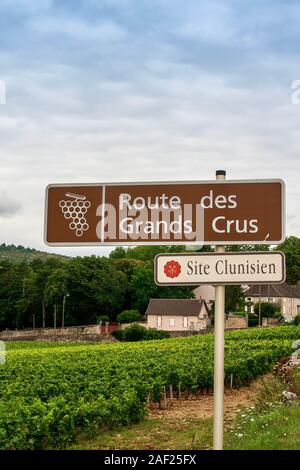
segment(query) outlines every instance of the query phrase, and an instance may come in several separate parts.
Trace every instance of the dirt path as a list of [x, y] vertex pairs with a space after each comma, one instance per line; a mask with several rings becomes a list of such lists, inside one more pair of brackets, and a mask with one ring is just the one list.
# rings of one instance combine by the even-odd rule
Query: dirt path
[[[184, 419], [194, 418], [207, 419], [213, 417], [213, 393], [209, 394], [204, 394], [197, 397], [192, 396], [187, 399], [178, 400], [174, 399], [172, 406], [169, 400], [167, 405], [164, 409], [157, 408], [151, 409], [149, 418], [170, 417]], [[224, 405], [225, 419], [232, 419], [241, 407], [248, 407], [254, 404], [257, 392], [261, 386], [261, 379], [252, 382], [249, 386], [238, 389], [225, 390]]]

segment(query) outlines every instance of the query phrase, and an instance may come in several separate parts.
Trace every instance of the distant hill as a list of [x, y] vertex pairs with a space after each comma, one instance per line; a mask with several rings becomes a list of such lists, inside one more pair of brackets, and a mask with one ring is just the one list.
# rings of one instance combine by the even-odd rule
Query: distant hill
[[26, 248], [21, 245], [16, 246], [12, 244], [7, 246], [4, 242], [0, 246], [0, 261], [5, 259], [15, 263], [25, 261], [31, 261], [36, 258], [40, 258], [44, 259], [51, 258], [64, 259], [68, 259], [68, 257], [62, 255], [49, 253], [42, 251], [37, 250], [33, 248]]

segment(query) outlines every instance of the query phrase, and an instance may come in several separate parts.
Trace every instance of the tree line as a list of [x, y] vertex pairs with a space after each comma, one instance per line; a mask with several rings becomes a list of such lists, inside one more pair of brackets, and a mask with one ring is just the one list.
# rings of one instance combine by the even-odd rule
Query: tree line
[[[151, 297], [162, 298], [190, 298], [194, 296], [190, 288], [184, 287], [177, 287], [173, 288], [156, 286], [153, 279], [153, 257], [160, 252], [173, 251], [174, 247], [136, 247], [126, 250], [117, 247], [108, 257], [91, 256], [71, 258], [64, 260], [54, 258], [44, 259], [37, 258], [29, 262], [14, 263], [8, 260], [0, 260], [0, 329], [11, 328], [53, 327], [55, 315], [57, 327], [61, 326], [64, 310], [64, 325], [80, 325], [96, 323], [101, 316], [107, 316], [111, 321], [115, 321], [118, 314], [125, 310], [135, 309], [144, 314]], [[182, 251], [184, 247], [175, 247], [177, 251]]]
[[[141, 314], [145, 313], [150, 298], [193, 298], [193, 290], [188, 287], [166, 287], [158, 286], [154, 283], [153, 268], [153, 259], [156, 254], [167, 252], [182, 252], [187, 249], [183, 246], [142, 246], [130, 248], [117, 247], [108, 257], [91, 256], [71, 258], [39, 258], [14, 264], [8, 260], [0, 260], [0, 329], [19, 329], [37, 327], [53, 327], [55, 319], [57, 327], [61, 326], [63, 313], [65, 325], [95, 324], [101, 316], [107, 316], [111, 321], [115, 321], [118, 314], [125, 310], [138, 310]], [[298, 284], [300, 277], [300, 239], [296, 237], [288, 237], [284, 243], [275, 248], [285, 252], [287, 260], [287, 281], [291, 284]], [[233, 311], [240, 308], [244, 300], [240, 286], [227, 286], [226, 311]], [[244, 246], [229, 247], [233, 250], [269, 250], [268, 246]], [[205, 247], [200, 251], [212, 251], [212, 247]]]

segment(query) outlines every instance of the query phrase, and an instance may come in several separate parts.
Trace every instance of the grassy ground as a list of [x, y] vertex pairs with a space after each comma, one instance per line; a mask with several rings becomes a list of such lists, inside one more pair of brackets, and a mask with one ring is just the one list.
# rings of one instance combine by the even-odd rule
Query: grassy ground
[[300, 407], [298, 399], [298, 403], [286, 404], [276, 404], [270, 405], [270, 409], [259, 413], [254, 410], [244, 412], [243, 416], [239, 417], [234, 430], [226, 434], [226, 448], [230, 449], [251, 450], [300, 450]]
[[[268, 380], [264, 380], [257, 394], [255, 407], [247, 407], [239, 413], [231, 429], [228, 429], [226, 435], [226, 446], [228, 449], [253, 450], [300, 450], [300, 403], [299, 399], [285, 403], [282, 400], [282, 392], [287, 389], [286, 384], [275, 378], [268, 378]], [[294, 382], [297, 389], [300, 382], [297, 372], [294, 376]]]
[[[300, 450], [300, 404], [298, 399], [292, 403], [283, 403], [281, 397], [286, 385], [270, 376], [268, 376], [250, 387], [248, 393], [246, 387], [241, 391], [226, 392], [225, 401], [225, 428], [224, 445], [225, 449], [258, 450]], [[111, 450], [115, 449], [166, 450], [207, 450], [212, 448], [212, 395], [192, 400], [187, 400], [182, 403], [174, 403], [174, 405], [163, 410], [152, 410], [147, 419], [138, 424], [112, 431], [108, 430], [103, 431], [95, 438], [91, 439], [81, 436], [71, 449], [94, 449]]]
[[176, 418], [164, 418], [149, 418], [139, 424], [113, 431], [104, 431], [94, 439], [89, 439], [83, 438], [75, 445], [70, 448], [74, 449], [97, 450], [95, 449], [108, 450], [116, 449], [141, 450], [168, 449], [172, 450], [181, 449], [179, 450], [194, 449], [207, 449], [211, 447], [212, 443], [212, 437], [211, 433], [212, 425], [212, 420], [208, 419], [190, 418], [183, 421]]

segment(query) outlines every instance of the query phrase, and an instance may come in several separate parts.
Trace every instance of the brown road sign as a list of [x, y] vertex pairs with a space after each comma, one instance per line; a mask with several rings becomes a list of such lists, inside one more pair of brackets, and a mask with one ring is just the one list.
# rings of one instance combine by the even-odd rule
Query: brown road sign
[[58, 184], [49, 185], [46, 190], [45, 225], [45, 242], [50, 245], [133, 245], [144, 244], [189, 245], [212, 244], [220, 245], [229, 244], [258, 243], [276, 244], [281, 242], [285, 235], [285, 192], [284, 183], [280, 180], [253, 180], [227, 181], [179, 182], [112, 184]]
[[156, 284], [168, 286], [210, 284], [210, 285], [239, 284], [279, 284], [285, 282], [285, 257], [283, 253], [279, 252], [229, 252], [225, 253], [192, 253], [170, 254], [160, 254], [156, 256], [154, 266], [155, 267], [154, 274]]

